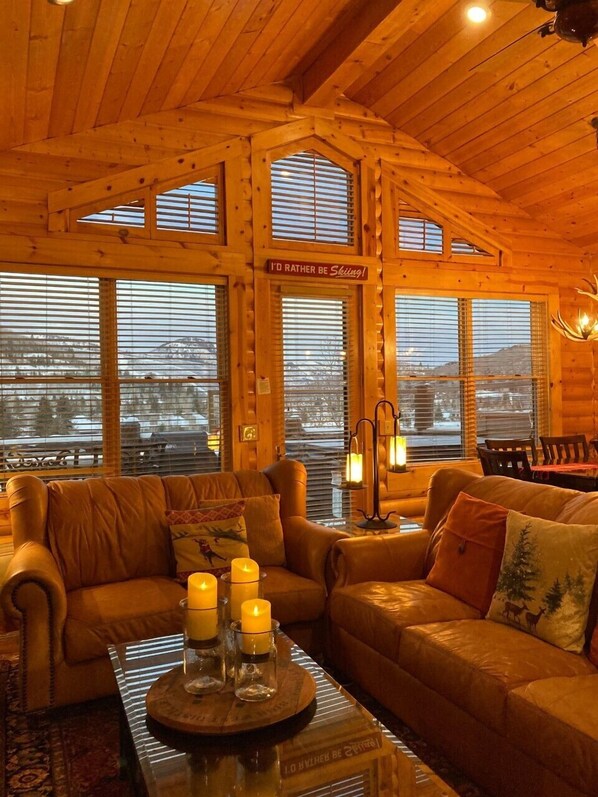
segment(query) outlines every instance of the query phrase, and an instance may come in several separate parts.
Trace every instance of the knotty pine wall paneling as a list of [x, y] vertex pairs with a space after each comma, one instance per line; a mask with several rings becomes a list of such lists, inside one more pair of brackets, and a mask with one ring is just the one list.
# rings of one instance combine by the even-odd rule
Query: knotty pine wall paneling
[[[343, 98], [326, 108], [305, 107], [296, 100], [290, 88], [278, 84], [198, 103], [184, 109], [149, 113], [137, 119], [29, 144], [0, 153], [0, 266], [10, 269], [51, 269], [98, 274], [190, 279], [219, 276], [228, 280], [234, 356], [231, 352], [234, 467], [263, 467], [274, 459], [277, 440], [272, 422], [273, 396], [256, 391], [257, 380], [271, 377], [273, 368], [269, 318], [271, 277], [265, 271], [266, 258], [273, 256], [365, 264], [369, 270], [368, 284], [358, 287], [361, 307], [361, 346], [364, 359], [360, 404], [368, 413], [380, 397], [396, 400], [393, 294], [396, 286], [433, 291], [496, 291], [515, 296], [542, 295], [569, 316], [576, 306], [575, 288], [591, 273], [592, 264], [581, 251], [440, 156], [358, 104]], [[127, 186], [130, 175], [143, 166], [148, 175], [165, 176], [165, 165], [193, 153], [226, 145], [232, 138], [240, 140], [239, 148], [227, 162], [226, 201], [227, 242], [221, 247], [173, 241], [134, 240], [90, 232], [48, 231], [48, 197], [86, 192], [93, 180]], [[360, 191], [361, 252], [353, 256], [292, 247], [271, 249], [265, 237], [269, 224], [264, 167], [259, 158], [260, 149], [284, 145], [303, 136], [314, 137], [328, 147], [359, 159], [363, 179]], [[397, 256], [384, 208], [384, 175], [390, 171], [455, 218], [472, 220], [474, 231], [507, 244], [509, 255], [501, 266], [429, 263]], [[591, 350], [550, 334], [550, 346], [554, 380], [553, 429], [592, 433]], [[389, 474], [381, 488], [384, 499], [422, 495], [433, 467], [417, 466], [404, 476]], [[257, 422], [260, 432], [257, 443], [239, 443], [238, 425]], [[474, 461], [459, 466], [477, 469]]]

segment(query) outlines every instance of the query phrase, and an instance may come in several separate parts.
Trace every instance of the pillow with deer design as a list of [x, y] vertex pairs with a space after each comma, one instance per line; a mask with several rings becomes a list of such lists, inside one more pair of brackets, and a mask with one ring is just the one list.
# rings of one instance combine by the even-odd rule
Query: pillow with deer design
[[231, 504], [200, 509], [182, 510], [166, 510], [166, 518], [170, 527], [171, 537], [176, 563], [176, 579], [184, 583], [192, 572], [209, 571], [218, 576], [230, 569], [230, 563], [233, 558], [249, 556], [246, 527], [243, 515], [245, 504], [243, 500]]
[[496, 587], [487, 616], [491, 620], [507, 624], [568, 651], [581, 653], [585, 642], [585, 632], [598, 561], [598, 526], [560, 523], [509, 511], [508, 516], [504, 551]]

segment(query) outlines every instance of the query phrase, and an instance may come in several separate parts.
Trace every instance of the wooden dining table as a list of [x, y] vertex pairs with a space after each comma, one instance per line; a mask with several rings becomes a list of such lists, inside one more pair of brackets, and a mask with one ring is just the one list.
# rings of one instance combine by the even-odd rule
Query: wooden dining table
[[532, 465], [532, 477], [534, 481], [586, 492], [598, 491], [598, 464], [587, 462], [571, 463]]

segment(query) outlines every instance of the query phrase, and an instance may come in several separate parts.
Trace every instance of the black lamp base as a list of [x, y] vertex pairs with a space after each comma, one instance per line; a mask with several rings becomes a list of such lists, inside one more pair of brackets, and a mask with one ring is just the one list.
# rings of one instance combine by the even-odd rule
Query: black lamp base
[[355, 523], [359, 528], [370, 529], [389, 529], [396, 528], [398, 524], [389, 519], [376, 518], [374, 517], [372, 518], [366, 518], [365, 520]]

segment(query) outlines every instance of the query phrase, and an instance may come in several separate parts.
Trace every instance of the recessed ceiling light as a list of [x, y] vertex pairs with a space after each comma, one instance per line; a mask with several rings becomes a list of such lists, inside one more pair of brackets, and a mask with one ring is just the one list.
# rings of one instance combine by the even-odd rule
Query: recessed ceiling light
[[72, 0], [48, 0], [49, 3], [52, 4], [61, 6], [64, 5], [68, 5], [74, 1]]
[[481, 4], [472, 4], [467, 7], [466, 11], [466, 15], [469, 21], [474, 23], [479, 24], [485, 21], [489, 14], [487, 7]]

